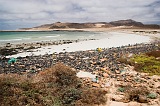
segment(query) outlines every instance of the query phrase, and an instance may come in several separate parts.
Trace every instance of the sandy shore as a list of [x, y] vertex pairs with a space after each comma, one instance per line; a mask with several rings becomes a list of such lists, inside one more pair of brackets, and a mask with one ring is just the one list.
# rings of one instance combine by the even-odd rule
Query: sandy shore
[[97, 48], [107, 48], [123, 46], [131, 44], [142, 43], [148, 43], [152, 41], [154, 39], [150, 38], [152, 37], [146, 36], [135, 34], [131, 33], [133, 34], [118, 32], [104, 32], [104, 33], [112, 35], [103, 39], [95, 40], [91, 40], [72, 43], [69, 44], [55, 45], [48, 46], [32, 50], [34, 51], [32, 52], [27, 52], [19, 53], [15, 55], [7, 56], [8, 58], [11, 57], [23, 57], [33, 55], [39, 55], [50, 54], [64, 52], [73, 52], [78, 51], [95, 50]]

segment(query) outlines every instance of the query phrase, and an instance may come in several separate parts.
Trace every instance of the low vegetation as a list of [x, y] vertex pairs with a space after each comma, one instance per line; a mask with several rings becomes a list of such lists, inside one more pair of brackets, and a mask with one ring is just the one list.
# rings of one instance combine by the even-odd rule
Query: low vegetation
[[148, 73], [151, 75], [160, 75], [160, 60], [158, 60], [154, 57], [153, 56], [141, 55], [137, 55], [132, 58], [131, 59], [132, 62], [134, 66], [136, 71]]
[[154, 51], [144, 54], [139, 55], [135, 55], [129, 59], [125, 58], [120, 58], [119, 60], [120, 62], [134, 66], [135, 70], [139, 72], [143, 72], [148, 73], [151, 75], [160, 75], [160, 58], [159, 60], [160, 55], [160, 51]]
[[76, 72], [74, 71], [70, 68], [61, 64], [57, 64], [51, 68], [43, 71], [38, 74], [39, 75], [34, 75], [29, 78], [24, 75], [22, 76], [14, 74], [1, 74], [0, 77], [0, 88], [1, 86], [0, 93], [0, 102], [1, 106], [92, 106], [96, 105], [105, 104], [106, 100], [105, 94], [107, 93], [107, 92], [101, 89], [95, 88], [88, 88], [83, 85], [80, 79], [76, 77]]
[[134, 101], [142, 103], [146, 103], [150, 100], [148, 99], [156, 99], [157, 98], [157, 94], [152, 92], [153, 91], [151, 91], [145, 86], [140, 86], [136, 87], [129, 85], [125, 86], [121, 86], [116, 90], [119, 92], [120, 92], [124, 93], [124, 97], [122, 101], [125, 102], [129, 102]]
[[[147, 102], [147, 95], [149, 94], [149, 90], [144, 86], [141, 86], [137, 88], [133, 87], [129, 87], [131, 88], [125, 90], [125, 96], [127, 101], [133, 101], [142, 102]], [[142, 97], [143, 97], [143, 101], [142, 101]]]

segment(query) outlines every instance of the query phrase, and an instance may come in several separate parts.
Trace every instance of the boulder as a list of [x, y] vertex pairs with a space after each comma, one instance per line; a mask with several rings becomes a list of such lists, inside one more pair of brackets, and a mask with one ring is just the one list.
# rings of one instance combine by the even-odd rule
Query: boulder
[[124, 96], [122, 95], [112, 95], [112, 98], [110, 98], [114, 101], [121, 102], [123, 100]]
[[141, 106], [141, 104], [136, 102], [132, 102], [128, 103], [128, 106]]
[[110, 76], [106, 73], [103, 73], [103, 77], [108, 77]]
[[98, 87], [99, 89], [100, 85], [97, 83], [92, 83], [92, 87]]
[[147, 97], [145, 96], [140, 95], [138, 101], [138, 102], [143, 103], [148, 103]]

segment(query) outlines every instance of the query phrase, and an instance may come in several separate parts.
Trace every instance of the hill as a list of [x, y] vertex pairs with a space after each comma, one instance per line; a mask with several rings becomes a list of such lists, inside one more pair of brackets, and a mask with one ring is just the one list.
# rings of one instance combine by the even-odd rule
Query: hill
[[152, 24], [144, 24], [140, 22], [135, 21], [130, 19], [126, 20], [121, 20], [109, 22], [110, 23], [104, 22], [99, 22], [89, 23], [91, 22], [85, 23], [64, 23], [58, 22], [50, 24], [46, 24], [39, 26], [38, 26], [31, 28], [22, 28], [19, 30], [51, 30], [60, 29], [58, 30], [63, 29], [79, 29], [94, 28], [112, 28], [116, 27], [125, 26], [127, 28], [138, 28], [153, 29], [160, 29], [160, 25]]

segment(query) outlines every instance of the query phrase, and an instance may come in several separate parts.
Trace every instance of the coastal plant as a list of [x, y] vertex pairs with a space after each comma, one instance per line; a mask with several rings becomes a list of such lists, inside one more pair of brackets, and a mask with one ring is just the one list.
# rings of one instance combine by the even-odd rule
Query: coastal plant
[[106, 95], [107, 91], [101, 89], [95, 88], [86, 89], [88, 88], [84, 89], [82, 92], [82, 96], [80, 97], [82, 97], [80, 101], [85, 105], [90, 105], [88, 104], [92, 105], [99, 104], [97, 105], [104, 104], [105, 104], [107, 100], [105, 99], [107, 99], [105, 95]]
[[154, 58], [160, 57], [160, 50], [156, 50], [158, 51], [153, 51], [146, 53], [146, 55], [156, 57]]
[[78, 89], [74, 88], [70, 88], [64, 92], [62, 96], [62, 102], [65, 104], [70, 104], [75, 101], [80, 99], [81, 98], [81, 94], [82, 92]]
[[58, 98], [54, 98], [53, 102], [55, 103], [51, 106], [62, 106], [62, 103], [60, 99]]
[[127, 59], [128, 58], [120, 57], [122, 58], [118, 58], [117, 61], [119, 61], [121, 63], [132, 65], [132, 62]]
[[32, 76], [28, 78], [23, 76], [28, 76], [26, 75], [6, 74], [0, 75], [0, 88], [1, 86], [0, 93], [0, 102], [1, 106], [10, 106], [11, 104], [14, 106], [85, 106], [89, 106], [103, 104], [107, 101], [105, 96], [107, 92], [102, 89], [96, 88], [88, 88], [84, 84], [82, 87], [82, 83], [80, 80], [76, 75], [75, 71], [74, 71], [70, 68], [62, 64], [58, 64], [50, 68], [45, 70], [41, 72], [35, 76]]
[[119, 87], [118, 90], [120, 92], [124, 92], [125, 90], [125, 88], [123, 87]]
[[53, 71], [53, 73], [56, 79], [55, 79], [57, 84], [59, 84], [61, 86], [68, 86], [78, 83], [78, 79], [76, 75], [76, 72], [71, 69], [72, 68], [66, 67], [63, 65], [61, 64], [57, 64], [59, 65], [55, 65]]
[[136, 87], [131, 87], [131, 88], [126, 90], [125, 93], [125, 99], [128, 101], [135, 101], [139, 102], [140, 95], [141, 96], [147, 97], [148, 93], [149, 95], [149, 89], [148, 91], [147, 87], [143, 86], [139, 86], [139, 87], [134, 88]]
[[149, 57], [149, 56], [143, 54], [141, 55], [136, 55], [132, 58], [130, 60], [134, 65], [136, 71], [148, 73], [151, 75], [160, 75], [160, 61], [158, 60], [156, 60], [156, 58], [152, 56]]
[[147, 96], [147, 98], [154, 99], [158, 98], [157, 97], [157, 94], [155, 93], [149, 93]]

